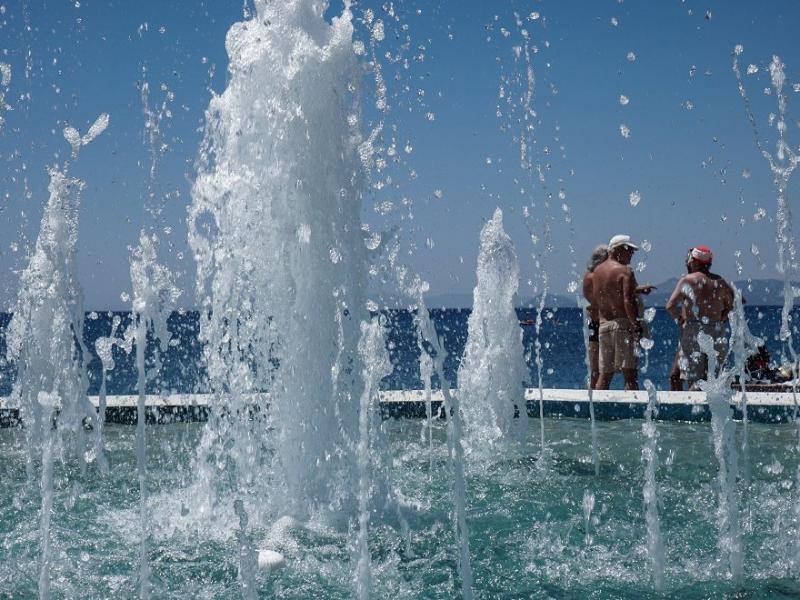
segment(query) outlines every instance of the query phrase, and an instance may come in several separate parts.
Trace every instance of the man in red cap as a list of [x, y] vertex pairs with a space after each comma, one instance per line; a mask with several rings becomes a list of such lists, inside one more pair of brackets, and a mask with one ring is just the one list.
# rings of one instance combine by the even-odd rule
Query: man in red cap
[[681, 377], [687, 384], [690, 389], [696, 389], [697, 380], [708, 378], [708, 365], [707, 356], [701, 351], [698, 339], [699, 333], [705, 333], [713, 338], [718, 370], [726, 357], [728, 340], [727, 323], [729, 313], [733, 309], [734, 295], [732, 287], [720, 276], [710, 271], [714, 255], [709, 247], [700, 245], [690, 249], [687, 259], [688, 274], [680, 279], [666, 305], [666, 309], [681, 327], [679, 358]]

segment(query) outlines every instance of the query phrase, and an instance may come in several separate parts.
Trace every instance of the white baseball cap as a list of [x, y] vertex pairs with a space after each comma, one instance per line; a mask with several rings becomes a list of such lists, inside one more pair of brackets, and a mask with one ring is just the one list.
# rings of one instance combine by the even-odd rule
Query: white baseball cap
[[608, 244], [608, 249], [611, 250], [618, 247], [626, 246], [634, 250], [638, 250], [640, 248], [631, 241], [631, 236], [623, 234], [618, 234], [611, 238]]

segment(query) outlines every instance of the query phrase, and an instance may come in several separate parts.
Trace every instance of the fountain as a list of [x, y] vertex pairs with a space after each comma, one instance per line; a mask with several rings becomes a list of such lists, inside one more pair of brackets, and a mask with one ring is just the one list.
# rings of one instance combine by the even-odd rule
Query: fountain
[[476, 455], [467, 457], [477, 462], [488, 455], [500, 451], [504, 442], [524, 443], [528, 427], [527, 410], [519, 398], [524, 398], [524, 380], [527, 371], [523, 356], [522, 333], [513, 302], [518, 287], [519, 269], [513, 244], [503, 229], [503, 213], [498, 208], [481, 231], [477, 270], [477, 285], [474, 290], [473, 308], [469, 318], [467, 342], [458, 372], [459, 398], [468, 452]]
[[[26, 469], [29, 479], [33, 477], [35, 460], [40, 457], [40, 483], [41, 505], [39, 515], [41, 548], [39, 561], [38, 592], [40, 598], [50, 598], [51, 527], [54, 489], [54, 463], [57, 454], [66, 451], [72, 453], [84, 473], [87, 461], [95, 458], [103, 471], [107, 468], [100, 444], [87, 444], [84, 426], [87, 422], [97, 429], [98, 417], [86, 394], [87, 387], [85, 363], [88, 352], [83, 340], [84, 313], [82, 291], [77, 280], [76, 253], [79, 203], [84, 182], [68, 176], [68, 162], [62, 167], [50, 168], [49, 198], [45, 207], [35, 248], [27, 267], [20, 275], [20, 289], [7, 335], [7, 358], [17, 365], [17, 376], [11, 400], [18, 408], [26, 429], [27, 453]], [[65, 127], [63, 135], [71, 147], [71, 161], [77, 159], [81, 146], [88, 144], [104, 131], [109, 121], [108, 115], [102, 114], [82, 137], [74, 127]]]
[[[645, 597], [654, 594], [767, 596], [775, 589], [794, 589], [798, 558], [800, 454], [785, 451], [798, 445], [800, 430], [764, 423], [775, 415], [745, 390], [735, 408], [730, 376], [746, 380], [746, 360], [760, 340], [768, 326], [750, 318], [738, 289], [731, 325], [735, 367], [718, 371], [713, 340], [700, 336], [710, 367], [702, 392], [677, 402], [645, 380], [646, 394], [582, 390], [585, 328], [576, 326], [583, 307], [552, 310], [546, 257], [553, 255], [548, 165], [533, 133], [543, 118], [535, 112], [533, 58], [544, 46], [531, 33], [542, 14], [515, 15], [517, 80], [504, 79], [503, 97], [521, 126], [515, 139], [526, 186], [543, 188], [542, 210], [527, 196], [520, 224], [534, 241], [537, 287], [524, 319], [536, 328], [524, 336], [514, 304], [521, 271], [513, 241], [515, 208], [498, 209], [481, 230], [472, 311], [427, 310], [424, 274], [402, 263], [401, 238], [418, 233], [412, 224], [384, 231], [362, 222], [367, 198], [400, 193], [384, 170], [399, 150], [389, 88], [407, 59], [381, 46], [390, 27], [406, 33], [404, 8], [388, 3], [375, 10], [345, 3], [339, 12], [318, 0], [257, 1], [227, 33], [228, 81], [208, 105], [188, 216], [189, 249], [197, 266], [194, 297], [180, 288], [155, 198], [158, 161], [167, 141], [159, 123], [174, 108], [170, 87], [160, 108], [149, 108], [150, 84], [141, 85], [150, 162], [146, 209], [153, 221], [141, 229], [129, 256], [130, 313], [84, 313], [77, 267], [78, 211], [85, 183], [69, 173], [73, 161], [110, 123], [105, 113], [83, 135], [72, 126], [63, 130], [71, 159], [51, 168], [48, 198], [6, 333], [10, 394], [0, 409], [18, 411], [24, 427], [0, 429], [3, 466], [0, 596], [78, 597], [365, 598], [602, 596]], [[770, 64], [779, 141], [775, 156], [766, 152], [778, 189], [779, 256], [785, 280], [780, 338], [795, 363], [791, 323], [796, 261], [786, 189], [798, 159], [784, 140], [786, 109], [784, 65], [776, 56]], [[642, 345], [654, 370], [672, 352], [663, 333], [673, 324], [654, 311], [646, 318], [660, 335]], [[0, 133], [10, 120], [10, 67], [0, 62]], [[577, 389], [546, 390], [554, 365]], [[661, 423], [657, 419], [703, 419], [708, 402], [711, 426]], [[388, 309], [383, 283], [397, 283], [400, 308]], [[374, 78], [375, 107], [362, 100], [364, 77]], [[189, 383], [182, 357], [204, 374]], [[207, 423], [178, 422], [195, 408]], [[572, 212], [559, 191], [565, 223], [571, 227]], [[538, 395], [523, 384], [532, 372], [538, 389]], [[741, 461], [735, 439], [741, 410]], [[419, 43], [413, 59], [421, 62], [428, 49]], [[545, 363], [559, 343], [558, 364]], [[195, 303], [197, 310], [178, 310], [178, 302]], [[597, 441], [603, 435], [602, 477]], [[385, 418], [400, 413], [425, 420]], [[128, 424], [112, 423], [125, 410]]]
[[643, 490], [647, 528], [647, 548], [653, 574], [653, 584], [656, 591], [662, 592], [664, 588], [665, 553], [663, 544], [658, 507], [659, 501], [659, 488], [656, 479], [656, 474], [658, 466], [658, 433], [654, 420], [658, 415], [658, 401], [656, 389], [650, 380], [646, 379], [644, 383], [648, 396], [648, 404], [646, 409], [643, 430], [646, 440], [642, 452], [642, 456], [645, 463], [645, 478]]

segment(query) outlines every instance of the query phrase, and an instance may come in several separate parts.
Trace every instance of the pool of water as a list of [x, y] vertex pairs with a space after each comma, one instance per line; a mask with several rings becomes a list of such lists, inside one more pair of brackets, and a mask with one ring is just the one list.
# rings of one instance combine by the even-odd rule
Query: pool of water
[[[599, 422], [600, 476], [593, 475], [588, 421], [564, 419], [544, 422], [550, 450], [545, 461], [539, 457], [538, 421], [531, 420], [530, 444], [518, 458], [502, 456], [470, 462], [467, 469], [468, 519], [476, 598], [640, 598], [654, 596], [647, 553], [643, 498], [642, 421]], [[796, 457], [793, 426], [749, 426], [751, 456], [739, 458], [742, 474], [738, 484], [745, 563], [742, 583], [732, 582], [716, 542], [716, 463], [707, 424], [659, 423], [660, 520], [666, 549], [666, 596], [678, 598], [786, 598], [800, 596], [800, 585], [791, 573], [797, 530], [794, 519]], [[393, 459], [391, 485], [401, 503], [399, 520], [395, 508], [373, 513], [369, 538], [372, 562], [373, 598], [456, 598], [460, 596], [444, 423], [436, 424], [432, 458], [419, 420], [385, 421], [386, 452]], [[138, 595], [138, 484], [135, 467], [134, 428], [110, 425], [106, 430], [111, 472], [102, 478], [91, 464], [83, 475], [74, 460], [57, 461], [53, 520], [53, 598], [133, 597]], [[210, 516], [200, 514], [192, 464], [203, 424], [178, 424], [148, 429], [151, 536], [149, 550], [153, 598], [241, 598], [237, 575], [238, 559], [234, 517], [224, 501]], [[252, 511], [255, 545], [281, 551], [287, 558], [286, 569], [258, 574], [259, 595], [278, 598], [352, 598], [355, 559], [352, 531], [354, 514], [330, 521], [317, 518], [301, 522]], [[38, 553], [39, 467], [35, 464], [30, 482], [26, 475], [23, 429], [0, 430], [0, 508], [0, 598], [28, 598], [36, 595]], [[584, 507], [593, 497], [594, 505], [587, 523]]]

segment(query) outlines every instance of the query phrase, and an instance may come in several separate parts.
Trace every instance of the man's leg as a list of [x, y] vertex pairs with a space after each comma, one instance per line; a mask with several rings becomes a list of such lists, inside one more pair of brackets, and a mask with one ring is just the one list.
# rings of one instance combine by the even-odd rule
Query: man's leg
[[591, 342], [590, 340], [588, 348], [590, 371], [589, 382], [590, 389], [596, 389], [598, 379], [600, 374], [599, 363], [599, 342]]
[[623, 374], [625, 390], [638, 390], [638, 337], [634, 331], [630, 330], [618, 332], [616, 343], [616, 351], [617, 367]]
[[638, 381], [638, 369], [634, 368], [632, 369], [626, 368], [622, 370], [625, 383], [625, 390], [639, 390]]
[[611, 331], [602, 323], [599, 330], [598, 353], [598, 377], [594, 389], [603, 390], [608, 390], [614, 374], [615, 353], [614, 338], [613, 331]]
[[614, 374], [613, 373], [600, 373], [597, 380], [595, 389], [600, 390], [608, 390]]
[[683, 383], [681, 379], [680, 364], [680, 350], [678, 350], [675, 355], [669, 376], [670, 390], [673, 391], [683, 391]]

